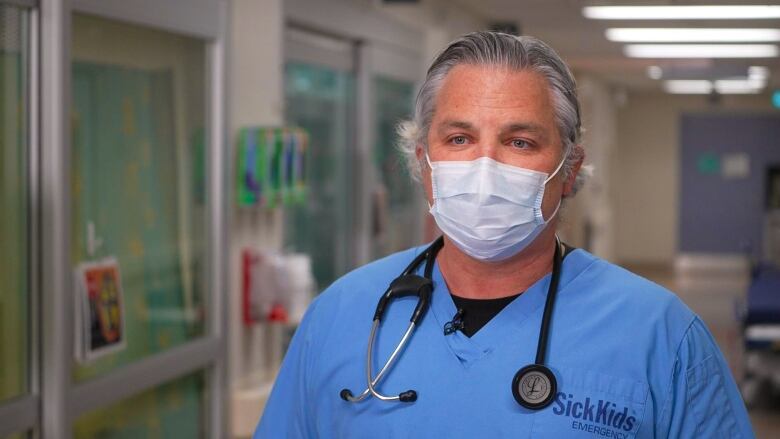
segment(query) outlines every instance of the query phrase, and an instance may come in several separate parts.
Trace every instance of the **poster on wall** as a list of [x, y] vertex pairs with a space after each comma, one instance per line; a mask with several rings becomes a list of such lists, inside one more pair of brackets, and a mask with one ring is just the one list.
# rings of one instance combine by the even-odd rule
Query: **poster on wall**
[[309, 137], [305, 131], [296, 127], [248, 127], [240, 130], [238, 138], [237, 165], [237, 193], [239, 206], [246, 207], [258, 206], [268, 208], [274, 208], [280, 205], [290, 206], [303, 204], [306, 199], [306, 157]]
[[303, 204], [306, 200], [306, 161], [308, 142], [308, 134], [303, 130], [296, 130], [292, 136], [293, 152], [291, 158], [291, 170], [292, 204]]
[[107, 354], [123, 349], [125, 345], [124, 318], [124, 304], [119, 265], [115, 258], [111, 257], [97, 261], [80, 263], [75, 271], [76, 277], [76, 308], [77, 316], [76, 357], [82, 362], [87, 362]]

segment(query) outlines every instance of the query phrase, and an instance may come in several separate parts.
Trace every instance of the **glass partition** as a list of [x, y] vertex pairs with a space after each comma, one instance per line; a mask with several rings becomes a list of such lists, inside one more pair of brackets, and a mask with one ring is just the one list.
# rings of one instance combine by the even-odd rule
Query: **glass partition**
[[374, 259], [419, 244], [416, 240], [419, 235], [421, 211], [417, 207], [422, 196], [419, 184], [412, 181], [403, 159], [397, 148], [397, 137], [396, 130], [399, 122], [410, 118], [413, 110], [414, 86], [412, 82], [403, 81], [377, 76], [373, 80], [375, 119], [374, 123], [375, 135], [375, 145], [373, 151], [373, 161], [378, 174], [378, 189], [383, 195], [376, 199], [382, 206], [373, 213], [382, 217], [375, 219], [375, 223], [381, 225], [372, 243]]
[[131, 438], [159, 439], [174, 438], [194, 438], [205, 437], [206, 426], [204, 424], [206, 406], [204, 394], [204, 381], [203, 372], [181, 378], [108, 407], [85, 414], [75, 421], [73, 438], [77, 439], [84, 438], [118, 439]]
[[308, 194], [306, 206], [289, 208], [286, 219], [285, 243], [297, 251], [311, 254], [313, 271], [320, 290], [326, 287], [350, 268], [350, 249], [353, 242], [354, 204], [351, 168], [354, 125], [354, 105], [355, 81], [352, 73], [328, 67], [298, 62], [287, 62], [285, 69], [286, 122], [306, 129], [309, 134], [309, 154], [307, 162]]
[[76, 13], [73, 18], [72, 39], [72, 145], [71, 168], [72, 193], [71, 244], [77, 314], [75, 379], [80, 380], [101, 374], [203, 335], [206, 297], [205, 150], [205, 44], [202, 40]]
[[0, 402], [25, 394], [29, 391], [30, 347], [29, 292], [28, 233], [29, 211], [28, 206], [27, 153], [29, 148], [27, 136], [27, 115], [29, 111], [26, 92], [28, 84], [27, 60], [29, 48], [27, 38], [28, 14], [21, 9], [0, 3], [0, 262], [0, 345]]

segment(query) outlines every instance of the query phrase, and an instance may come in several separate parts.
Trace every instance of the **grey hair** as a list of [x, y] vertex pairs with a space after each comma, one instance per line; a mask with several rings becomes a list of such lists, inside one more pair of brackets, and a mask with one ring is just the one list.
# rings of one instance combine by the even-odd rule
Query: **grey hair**
[[[569, 176], [574, 166], [583, 156], [582, 149], [576, 148], [582, 136], [579, 105], [575, 81], [568, 67], [554, 50], [541, 40], [528, 36], [517, 36], [491, 31], [481, 31], [467, 34], [450, 43], [436, 58], [428, 70], [426, 77], [417, 95], [413, 119], [399, 123], [397, 130], [399, 136], [398, 147], [413, 178], [419, 181], [423, 162], [416, 157], [416, 147], [421, 144], [427, 153], [427, 139], [435, 108], [436, 96], [450, 70], [458, 65], [480, 65], [505, 67], [515, 71], [530, 70], [539, 74], [547, 80], [554, 106], [555, 116], [566, 157], [563, 167], [564, 175]], [[574, 193], [584, 184], [587, 172], [580, 172], [575, 180]]]

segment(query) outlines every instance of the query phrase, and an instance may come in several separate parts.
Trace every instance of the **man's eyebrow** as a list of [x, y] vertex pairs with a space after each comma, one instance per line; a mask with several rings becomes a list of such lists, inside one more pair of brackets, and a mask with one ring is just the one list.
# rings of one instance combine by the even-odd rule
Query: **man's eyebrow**
[[439, 126], [438, 132], [441, 132], [450, 129], [454, 128], [468, 130], [474, 130], [474, 125], [470, 123], [465, 121], [453, 120], [444, 120]]
[[535, 133], [544, 134], [545, 131], [543, 126], [535, 123], [529, 122], [525, 122], [519, 123], [512, 123], [504, 125], [501, 130], [504, 133], [508, 133], [520, 131], [531, 132]]

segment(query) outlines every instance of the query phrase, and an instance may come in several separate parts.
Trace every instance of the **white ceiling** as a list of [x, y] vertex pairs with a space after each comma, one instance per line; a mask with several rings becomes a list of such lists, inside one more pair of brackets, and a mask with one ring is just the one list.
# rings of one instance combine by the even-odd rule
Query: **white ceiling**
[[553, 0], [456, 0], [459, 4], [491, 21], [513, 21], [518, 23], [522, 34], [536, 36], [553, 46], [577, 73], [589, 73], [597, 75], [613, 83], [635, 89], [660, 89], [660, 82], [647, 78], [646, 67], [659, 64], [667, 72], [674, 70], [681, 75], [692, 77], [716, 76], [718, 72], [738, 70], [753, 65], [768, 66], [771, 71], [769, 89], [780, 86], [780, 58], [769, 59], [707, 60], [659, 60], [626, 58], [622, 53], [622, 44], [608, 41], [603, 34], [608, 27], [739, 27], [780, 28], [780, 20], [672, 20], [664, 21], [642, 20], [593, 20], [584, 18], [581, 11], [584, 6], [593, 5], [672, 5], [733, 4], [780, 4], [780, 0], [770, 1], [731, 0], [692, 1], [686, 0], [673, 1], [632, 0], [608, 1]]

